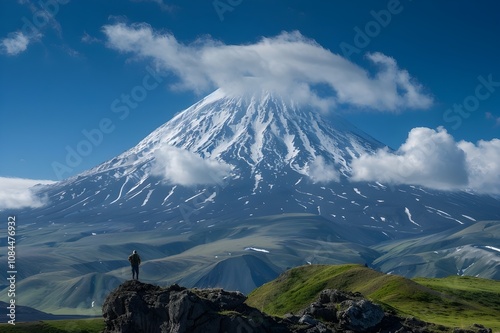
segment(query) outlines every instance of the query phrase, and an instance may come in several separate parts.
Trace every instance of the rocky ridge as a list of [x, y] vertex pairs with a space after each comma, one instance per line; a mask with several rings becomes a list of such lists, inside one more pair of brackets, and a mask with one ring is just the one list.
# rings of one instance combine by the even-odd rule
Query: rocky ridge
[[[450, 329], [421, 321], [415, 318], [404, 318], [383, 310], [381, 306], [373, 303], [358, 293], [350, 293], [329, 289], [323, 290], [316, 301], [297, 314], [289, 314], [282, 318], [272, 317], [245, 304], [246, 296], [239, 292], [231, 292], [220, 289], [188, 289], [175, 284], [165, 288], [135, 281], [127, 281], [114, 290], [107, 298], [103, 306], [103, 314], [106, 324], [105, 333], [179, 333], [190, 332], [194, 333], [251, 332], [257, 333], [278, 332], [306, 333], [355, 332], [416, 332], [420, 333], [438, 331], [446, 332]], [[477, 324], [468, 330], [453, 330], [457, 333], [491, 333], [491, 330]]]

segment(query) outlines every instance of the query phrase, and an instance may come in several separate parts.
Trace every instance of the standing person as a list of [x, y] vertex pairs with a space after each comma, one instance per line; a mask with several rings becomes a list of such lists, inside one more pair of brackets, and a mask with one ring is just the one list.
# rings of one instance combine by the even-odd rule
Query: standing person
[[128, 257], [129, 262], [131, 263], [132, 271], [132, 279], [134, 279], [138, 280], [139, 272], [139, 266], [141, 262], [141, 259], [136, 250], [134, 250], [132, 254]]

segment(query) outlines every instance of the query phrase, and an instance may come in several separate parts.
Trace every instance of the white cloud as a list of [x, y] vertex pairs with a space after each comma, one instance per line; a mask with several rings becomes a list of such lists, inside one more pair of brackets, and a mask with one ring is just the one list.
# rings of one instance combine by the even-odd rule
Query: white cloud
[[466, 169], [464, 152], [458, 148], [452, 136], [448, 134], [444, 128], [440, 128], [436, 131], [428, 128], [414, 128], [410, 132], [406, 141], [396, 152], [391, 152], [387, 149], [379, 150], [373, 155], [363, 155], [352, 161], [353, 180], [373, 180], [390, 183], [409, 184], [416, 184], [439, 189], [449, 189], [458, 188], [467, 184], [468, 180]]
[[0, 209], [15, 209], [27, 207], [30, 207], [34, 208], [43, 206], [47, 203], [46, 198], [44, 198], [37, 196], [37, 189], [32, 187], [38, 184], [49, 184], [54, 183], [54, 181], [46, 180], [38, 180], [15, 178], [0, 177]]
[[15, 32], [9, 37], [2, 39], [2, 45], [4, 49], [5, 52], [9, 55], [16, 55], [23, 52], [27, 49], [28, 46], [30, 41], [28, 37], [27, 37], [21, 32]]
[[229, 165], [212, 159], [205, 159], [198, 155], [189, 151], [168, 145], [164, 145], [155, 152], [155, 160], [152, 171], [156, 175], [161, 176], [167, 183], [187, 186], [206, 185], [219, 184], [223, 182], [224, 177], [228, 176], [233, 168]]
[[352, 170], [352, 181], [378, 181], [393, 184], [405, 184], [420, 185], [431, 188], [445, 190], [460, 190], [471, 189], [479, 193], [500, 194], [500, 140], [481, 141], [476, 145], [472, 143], [463, 141], [457, 143], [454, 139], [444, 128], [440, 127], [436, 130], [425, 128], [415, 128], [411, 130], [405, 143], [395, 152], [382, 148], [372, 155], [366, 154], [354, 159], [351, 164]]
[[333, 181], [338, 182], [340, 179], [340, 175], [333, 165], [326, 164], [324, 159], [322, 156], [318, 156], [309, 164], [308, 173], [309, 177], [315, 182], [320, 183], [324, 183]]
[[[423, 92], [422, 87], [411, 78], [407, 71], [399, 69], [394, 59], [380, 53], [368, 54], [367, 59], [378, 66], [374, 76], [366, 70], [344, 58], [320, 46], [314, 41], [303, 36], [298, 32], [284, 33], [272, 38], [264, 38], [254, 44], [236, 45], [227, 45], [206, 37], [189, 44], [180, 43], [172, 34], [156, 32], [147, 24], [127, 25], [123, 23], [103, 26], [108, 47], [122, 52], [131, 53], [134, 57], [153, 60], [160, 68], [173, 73], [180, 79], [176, 88], [205, 92], [217, 88], [222, 88], [227, 92], [237, 94], [263, 90], [271, 90], [293, 97], [296, 102], [313, 104], [320, 107], [345, 104], [385, 111], [399, 111], [405, 108], [428, 108], [432, 103], [432, 98]], [[327, 98], [319, 97], [314, 91], [314, 85], [322, 84], [330, 87], [333, 93]]]
[[[25, 0], [18, 0], [18, 3], [26, 7], [32, 12], [32, 20], [27, 20], [27, 18], [23, 18], [24, 23], [21, 31], [10, 33], [8, 37], [1, 40], [0, 44], [2, 48], [2, 52], [12, 56], [17, 55], [27, 50], [28, 46], [35, 41], [41, 42], [44, 31], [50, 28], [56, 32], [62, 40], [62, 28], [60, 24], [56, 19], [57, 14], [60, 12], [61, 5], [68, 3], [69, 1], [63, 3], [59, 1], [52, 1], [52, 4], [47, 3]], [[70, 49], [66, 45], [65, 48]]]
[[500, 139], [494, 139], [490, 141], [479, 141], [476, 145], [472, 143], [464, 141], [459, 142], [458, 146], [466, 153], [467, 169], [469, 176], [469, 186], [479, 192], [500, 195]]

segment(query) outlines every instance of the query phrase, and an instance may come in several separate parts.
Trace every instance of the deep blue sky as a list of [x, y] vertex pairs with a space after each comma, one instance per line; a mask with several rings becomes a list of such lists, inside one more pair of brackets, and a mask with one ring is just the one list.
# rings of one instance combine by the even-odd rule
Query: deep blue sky
[[[46, 1], [53, 18], [48, 20], [38, 2], [6, 0], [0, 3], [0, 157], [0, 177], [13, 177], [58, 180], [53, 168], [54, 161], [64, 163], [68, 147], [74, 148], [85, 138], [81, 131], [97, 128], [103, 118], [112, 120], [113, 129], [65, 176], [77, 174], [117, 155], [131, 147], [178, 112], [200, 99], [206, 92], [174, 91], [169, 87], [178, 80], [173, 73], [163, 80], [159, 87], [148, 92], [147, 97], [123, 120], [110, 110], [112, 102], [143, 82], [149, 62], [118, 51], [107, 46], [103, 26], [119, 22], [130, 24], [146, 22], [156, 31], [172, 33], [179, 42], [187, 44], [207, 35], [226, 44], [253, 44], [265, 37], [274, 37], [284, 31], [297, 31], [332, 52], [346, 56], [340, 45], [358, 46], [359, 52], [347, 58], [371, 72], [373, 66], [365, 57], [366, 52], [380, 52], [395, 59], [399, 67], [408, 71], [434, 99], [433, 105], [425, 110], [401, 110], [397, 112], [382, 112], [364, 108], [345, 107], [331, 112], [341, 112], [357, 126], [396, 150], [406, 139], [411, 128], [422, 126], [432, 128], [444, 126], [455, 139], [476, 142], [500, 137], [500, 50], [498, 37], [500, 32], [500, 4], [496, 1], [366, 1], [301, 1], [219, 0], [232, 8], [220, 15], [214, 6], [215, 1], [172, 1], [124, 0]], [[378, 13], [396, 5], [398, 10], [384, 27], [375, 21], [373, 11]], [[465, 102], [479, 102], [467, 118], [447, 110]], [[371, 27], [377, 29], [363, 46], [356, 40], [357, 32]], [[480, 77], [498, 84], [476, 91], [481, 82]], [[29, 40], [17, 39], [17, 44], [8, 49], [6, 45], [17, 37], [21, 30]], [[33, 25], [37, 28], [38, 35], [34, 34]]]

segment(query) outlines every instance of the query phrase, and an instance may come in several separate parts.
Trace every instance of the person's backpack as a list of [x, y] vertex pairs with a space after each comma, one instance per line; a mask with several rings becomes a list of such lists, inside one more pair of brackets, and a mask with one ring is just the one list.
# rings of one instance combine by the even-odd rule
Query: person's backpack
[[140, 258], [138, 254], [136, 253], [135, 253], [130, 256], [129, 255], [129, 260], [132, 265], [139, 265], [140, 263]]

